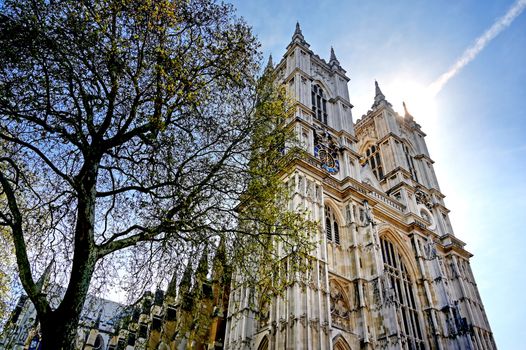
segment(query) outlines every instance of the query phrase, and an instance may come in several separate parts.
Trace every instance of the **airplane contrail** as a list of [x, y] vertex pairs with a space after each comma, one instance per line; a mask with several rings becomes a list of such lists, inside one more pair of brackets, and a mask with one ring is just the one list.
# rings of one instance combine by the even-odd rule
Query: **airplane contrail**
[[526, 0], [517, 0], [504, 16], [497, 19], [494, 24], [475, 40], [473, 44], [466, 49], [463, 53], [450, 68], [431, 84], [430, 84], [428, 88], [432, 96], [436, 96], [442, 89], [447, 82], [452, 78], [466, 65], [470, 62], [485, 48], [487, 44], [511, 24], [515, 18], [519, 16], [526, 7]]

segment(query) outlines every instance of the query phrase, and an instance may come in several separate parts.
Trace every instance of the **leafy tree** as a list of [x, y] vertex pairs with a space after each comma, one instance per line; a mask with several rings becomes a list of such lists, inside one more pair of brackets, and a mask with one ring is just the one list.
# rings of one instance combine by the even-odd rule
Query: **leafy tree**
[[[188, 255], [223, 238], [228, 241], [233, 262], [240, 262], [250, 248], [262, 252], [255, 261], [273, 263], [280, 257], [267, 253], [277, 245], [294, 254], [308, 249], [300, 233], [311, 227], [302, 214], [282, 210], [285, 199], [282, 166], [292, 159], [281, 155], [291, 135], [283, 121], [286, 116], [286, 100], [268, 77], [257, 83], [258, 44], [247, 25], [234, 17], [232, 7], [209, 0], [164, 0], [36, 1], [6, 0], [2, 6], [0, 17], [0, 188], [5, 198], [0, 204], [0, 224], [9, 230], [15, 250], [18, 272], [23, 287], [36, 308], [42, 334], [42, 349], [71, 349], [73, 345], [80, 314], [93, 278], [106, 275], [123, 265], [131, 266], [132, 278], [144, 280], [144, 274], [173, 263], [181, 265], [193, 258]], [[35, 279], [50, 261], [54, 261], [54, 277], [68, 285], [60, 302], [53, 306]]]
[[0, 329], [2, 329], [10, 313], [10, 307], [12, 307], [12, 300], [13, 294], [11, 289], [13, 286], [13, 264], [14, 266], [13, 257], [13, 247], [8, 230], [3, 227], [0, 227]]

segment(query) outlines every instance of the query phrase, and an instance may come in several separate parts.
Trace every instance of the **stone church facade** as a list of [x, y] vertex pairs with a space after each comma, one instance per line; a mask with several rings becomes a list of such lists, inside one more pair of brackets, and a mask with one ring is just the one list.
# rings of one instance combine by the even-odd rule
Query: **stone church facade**
[[492, 349], [496, 347], [469, 262], [471, 254], [464, 249], [465, 244], [454, 235], [444, 201], [425, 142], [425, 134], [406, 108], [403, 116], [394, 111], [376, 82], [373, 106], [361, 119], [353, 122], [347, 84], [350, 80], [332, 50], [329, 62], [312, 53], [298, 25], [281, 61], [274, 68], [279, 84], [284, 84], [295, 102], [294, 128], [308, 156], [296, 164], [287, 180], [293, 190], [292, 208], [305, 208], [320, 225], [320, 231], [313, 241], [318, 243], [314, 251], [307, 281], [293, 284], [279, 297], [259, 308], [253, 306], [251, 290], [232, 288], [226, 328], [225, 349], [232, 349], [454, 349]]

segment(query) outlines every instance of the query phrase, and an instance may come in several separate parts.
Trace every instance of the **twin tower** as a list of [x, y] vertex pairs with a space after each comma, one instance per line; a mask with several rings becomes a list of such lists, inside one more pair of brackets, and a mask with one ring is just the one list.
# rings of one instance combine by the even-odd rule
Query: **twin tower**
[[347, 84], [349, 80], [332, 50], [328, 62], [312, 52], [298, 25], [281, 61], [273, 68], [279, 83], [284, 85], [295, 100], [294, 129], [309, 156], [295, 164], [287, 180], [293, 185], [293, 206], [307, 209], [323, 228], [313, 240], [319, 243], [314, 251], [308, 282], [292, 284], [282, 296], [271, 300], [267, 305], [254, 306], [252, 291], [241, 288], [231, 290], [224, 345], [225, 349], [321, 349], [497, 349], [492, 334], [469, 262], [471, 254], [464, 249], [464, 243], [455, 237], [425, 142], [425, 134], [406, 109], [403, 117], [394, 111], [377, 84], [374, 102], [365, 116], [353, 123]]

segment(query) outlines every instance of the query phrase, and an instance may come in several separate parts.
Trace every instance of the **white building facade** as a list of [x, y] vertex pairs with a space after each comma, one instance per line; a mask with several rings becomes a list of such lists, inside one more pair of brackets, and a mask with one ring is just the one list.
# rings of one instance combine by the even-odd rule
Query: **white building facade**
[[320, 231], [313, 241], [320, 242], [312, 253], [313, 259], [307, 283], [295, 283], [285, 291], [283, 297], [275, 298], [264, 312], [250, 304], [250, 290], [232, 289], [224, 347], [231, 349], [496, 349], [492, 334], [469, 262], [471, 254], [464, 249], [464, 243], [455, 237], [427, 148], [421, 128], [406, 110], [404, 117], [394, 111], [377, 84], [374, 103], [366, 115], [354, 123], [348, 89], [349, 79], [332, 51], [328, 62], [312, 52], [298, 25], [281, 61], [274, 67], [279, 83], [284, 84], [296, 101], [294, 126], [301, 143], [310, 156], [296, 164], [288, 180], [294, 191], [291, 208], [306, 208], [320, 224]]

